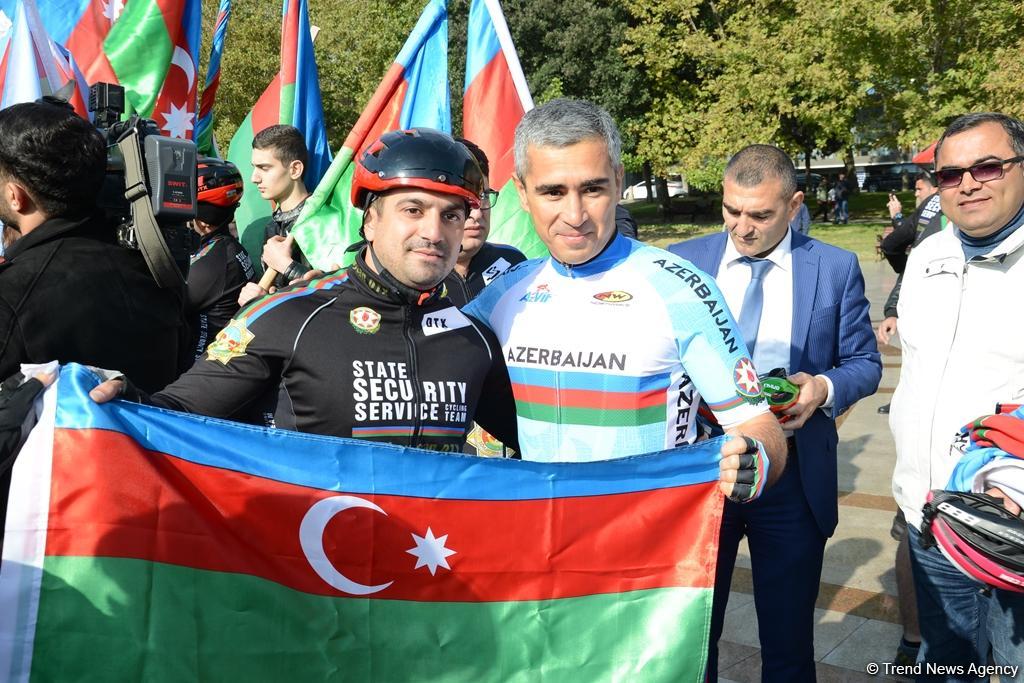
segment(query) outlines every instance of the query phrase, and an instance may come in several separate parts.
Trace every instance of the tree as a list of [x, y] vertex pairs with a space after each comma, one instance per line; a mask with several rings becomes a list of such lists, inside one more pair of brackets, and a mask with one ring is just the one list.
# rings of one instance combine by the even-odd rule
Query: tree
[[973, 111], [1000, 110], [1021, 115], [1024, 90], [1020, 77], [1024, 68], [1023, 45], [1019, 38], [1024, 30], [1024, 5], [1006, 0], [978, 3], [967, 0], [929, 0], [921, 5], [919, 34], [930, 39], [920, 41], [916, 78], [899, 96], [903, 113], [899, 138], [902, 145], [923, 147], [935, 141], [947, 124], [955, 117]]
[[[622, 4], [613, 0], [505, 0], [502, 4], [513, 40], [533, 97], [538, 104], [557, 97], [569, 97], [590, 100], [606, 109], [625, 132], [633, 121], [639, 119], [649, 102], [646, 74], [628, 66], [621, 51], [630, 17]], [[469, 0], [451, 0], [449, 4], [450, 20], [450, 70], [452, 82], [453, 124], [461, 130], [461, 102], [464, 84], [466, 32]], [[635, 147], [630, 135], [624, 135], [624, 150], [631, 166], [637, 168], [643, 162], [630, 156]]]
[[[423, 0], [370, 0], [356, 4], [345, 0], [310, 0], [310, 23], [321, 28], [314, 45], [319, 72], [326, 124], [332, 148], [338, 149], [404, 42], [422, 10]], [[221, 83], [215, 108], [217, 138], [224, 146], [279, 69], [281, 18], [281, 1], [235, 0], [223, 54]], [[201, 55], [201, 73], [205, 74], [217, 8], [217, 2], [203, 3], [203, 43]]]
[[[896, 58], [913, 21], [890, 4], [881, 6], [869, 0], [847, 0], [842, 3], [823, 3], [818, 0], [766, 1], [639, 0], [631, 5], [639, 24], [627, 32], [627, 53], [632, 64], [648, 70], [654, 93], [652, 106], [639, 128], [639, 153], [653, 162], [657, 173], [680, 161], [691, 185], [710, 187], [718, 186], [725, 161], [734, 152], [752, 142], [771, 142], [794, 154], [848, 147], [854, 143], [856, 113], [899, 86], [905, 78]], [[875, 64], [892, 64], [885, 80], [875, 80]]]

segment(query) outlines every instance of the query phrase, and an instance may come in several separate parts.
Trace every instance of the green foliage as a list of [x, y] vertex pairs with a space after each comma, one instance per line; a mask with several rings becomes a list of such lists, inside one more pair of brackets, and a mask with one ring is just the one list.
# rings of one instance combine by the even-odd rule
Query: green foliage
[[628, 5], [638, 24], [627, 31], [625, 52], [630, 64], [647, 71], [652, 83], [653, 100], [641, 123], [633, 127], [639, 155], [650, 160], [658, 173], [680, 161], [692, 186], [712, 186], [723, 159], [750, 142], [774, 142], [795, 155], [812, 150], [827, 153], [856, 148], [927, 146], [953, 116], [974, 110], [1000, 108], [1015, 113], [1024, 109], [1024, 45], [1018, 38], [1024, 28], [1024, 5], [1007, 0], [978, 3], [971, 0], [895, 0], [881, 4], [871, 0], [827, 2], [816, 0], [636, 0]]
[[[345, 0], [310, 0], [310, 23], [320, 29], [314, 43], [327, 128], [332, 149], [338, 149], [403, 44], [423, 8], [424, 0], [374, 0], [356, 3]], [[222, 151], [241, 122], [278, 71], [280, 63], [281, 2], [262, 0], [234, 0], [223, 56], [221, 82], [215, 109], [215, 131]], [[204, 32], [200, 72], [205, 76], [218, 2], [204, 2], [202, 7]]]
[[[624, 162], [633, 171], [649, 162], [657, 175], [683, 171], [693, 188], [717, 188], [728, 155], [750, 142], [774, 142], [800, 158], [808, 151], [827, 154], [874, 147], [922, 148], [934, 140], [952, 117], [973, 110], [1000, 110], [1024, 116], [1024, 4], [1013, 0], [891, 0], [882, 4], [872, 0], [630, 0], [504, 0], [503, 7], [530, 88], [538, 104], [558, 96], [590, 99], [608, 109], [624, 132]], [[337, 150], [417, 20], [426, 0], [310, 0], [311, 23], [321, 28], [315, 45], [330, 141]], [[216, 109], [216, 133], [222, 148], [279, 68], [281, 0], [234, 0]], [[469, 0], [449, 0], [449, 67], [454, 132], [460, 131]], [[204, 35], [201, 59], [204, 76], [217, 2], [203, 2]]]

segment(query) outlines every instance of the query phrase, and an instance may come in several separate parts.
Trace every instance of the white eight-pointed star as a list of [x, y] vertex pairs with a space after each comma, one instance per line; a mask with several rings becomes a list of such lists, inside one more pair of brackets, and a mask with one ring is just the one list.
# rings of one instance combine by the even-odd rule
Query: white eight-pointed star
[[170, 137], [185, 139], [187, 132], [193, 130], [192, 113], [188, 111], [187, 104], [180, 109], [171, 102], [169, 112], [161, 112], [166, 122], [161, 128], [169, 133]]
[[416, 547], [405, 551], [418, 559], [414, 569], [427, 566], [432, 576], [434, 575], [438, 566], [451, 570], [446, 558], [457, 552], [445, 547], [448, 536], [447, 534], [436, 538], [429, 526], [424, 537], [412, 534]]

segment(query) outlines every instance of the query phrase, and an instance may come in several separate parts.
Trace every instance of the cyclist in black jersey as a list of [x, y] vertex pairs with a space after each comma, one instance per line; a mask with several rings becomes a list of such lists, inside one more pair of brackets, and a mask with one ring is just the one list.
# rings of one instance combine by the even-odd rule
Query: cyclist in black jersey
[[191, 227], [199, 236], [199, 246], [191, 256], [188, 278], [186, 309], [191, 335], [191, 352], [196, 360], [202, 357], [206, 348], [230, 321], [239, 308], [237, 301], [240, 290], [255, 277], [253, 265], [241, 244], [228, 229], [243, 193], [243, 180], [237, 168], [232, 163], [213, 158], [199, 159], [197, 171], [197, 215]]
[[319, 434], [368, 439], [437, 450], [460, 451], [473, 419], [517, 450], [515, 406], [500, 347], [489, 329], [461, 313], [440, 284], [455, 264], [467, 211], [479, 204], [484, 184], [478, 164], [464, 147], [445, 134], [425, 129], [389, 132], [366, 149], [357, 162], [351, 201], [364, 209], [365, 244], [352, 267], [257, 300], [242, 309], [190, 371], [159, 393], [146, 397], [123, 382], [106, 382], [93, 392], [94, 400], [105, 401], [119, 394], [171, 409], [227, 418], [243, 415], [268, 391], [281, 385], [286, 399], [278, 402], [276, 425]]

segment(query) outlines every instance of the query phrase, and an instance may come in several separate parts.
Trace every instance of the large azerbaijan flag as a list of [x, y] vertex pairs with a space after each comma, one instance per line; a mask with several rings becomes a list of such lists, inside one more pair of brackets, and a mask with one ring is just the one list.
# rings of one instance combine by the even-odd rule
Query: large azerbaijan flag
[[82, 366], [70, 365], [43, 397], [44, 413], [15, 465], [0, 583], [0, 680], [235, 681], [701, 681], [705, 663], [722, 498], [716, 489], [718, 441], [648, 456], [596, 463], [548, 464], [478, 458], [262, 429], [120, 402], [98, 407], [86, 397], [96, 377]]

